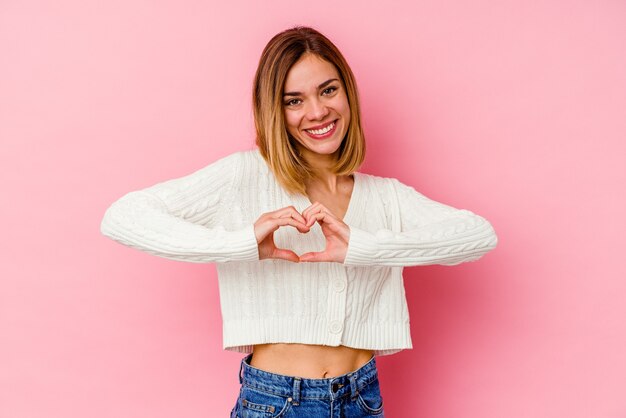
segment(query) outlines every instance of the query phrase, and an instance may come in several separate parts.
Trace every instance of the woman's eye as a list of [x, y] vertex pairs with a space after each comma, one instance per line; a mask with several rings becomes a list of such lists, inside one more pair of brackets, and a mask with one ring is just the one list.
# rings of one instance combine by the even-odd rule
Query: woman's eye
[[334, 91], [338, 89], [337, 88], [333, 86], [334, 87], [329, 87], [324, 90], [323, 89], [323, 94], [330, 94], [334, 92]]
[[291, 99], [285, 103], [285, 105], [290, 106], [294, 106], [300, 103], [300, 99]]

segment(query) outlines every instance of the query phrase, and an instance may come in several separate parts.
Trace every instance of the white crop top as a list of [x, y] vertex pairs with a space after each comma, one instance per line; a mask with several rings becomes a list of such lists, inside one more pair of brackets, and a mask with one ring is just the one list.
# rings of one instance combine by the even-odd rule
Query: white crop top
[[[351, 228], [345, 263], [325, 262], [307, 262], [297, 263], [281, 260], [260, 260], [253, 224], [261, 214], [292, 205], [301, 212], [311, 204], [306, 196], [288, 194], [279, 184], [259, 152], [255, 150], [234, 152], [186, 176], [127, 193], [112, 204], [106, 211], [101, 223], [101, 233], [122, 244], [168, 259], [198, 263], [216, 262], [223, 327], [223, 349], [249, 353], [255, 344], [282, 342], [354, 347], [373, 350], [376, 356], [390, 354], [412, 347], [409, 324], [409, 316], [402, 275], [403, 267], [434, 264], [451, 265], [476, 260], [497, 246], [497, 237], [489, 221], [468, 210], [455, 208], [429, 199], [398, 180], [355, 172], [353, 192], [343, 221]], [[302, 234], [292, 227], [279, 228], [274, 234], [275, 245], [301, 253], [325, 249], [325, 240], [319, 225], [315, 223], [308, 234]]]

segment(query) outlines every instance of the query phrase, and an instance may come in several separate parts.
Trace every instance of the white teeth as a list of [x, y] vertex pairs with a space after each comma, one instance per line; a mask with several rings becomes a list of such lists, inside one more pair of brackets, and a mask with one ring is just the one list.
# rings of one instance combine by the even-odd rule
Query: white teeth
[[335, 125], [335, 123], [333, 122], [326, 127], [322, 129], [314, 130], [308, 130], [306, 131], [317, 135], [322, 135], [332, 130]]

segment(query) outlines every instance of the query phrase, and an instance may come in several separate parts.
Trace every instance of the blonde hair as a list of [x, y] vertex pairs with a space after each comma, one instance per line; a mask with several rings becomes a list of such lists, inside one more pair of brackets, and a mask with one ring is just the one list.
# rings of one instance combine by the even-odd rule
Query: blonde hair
[[334, 65], [338, 72], [345, 87], [350, 109], [350, 122], [345, 138], [342, 142], [336, 163], [331, 167], [331, 171], [338, 175], [349, 175], [358, 169], [364, 160], [366, 151], [365, 140], [361, 124], [360, 111], [357, 87], [353, 73], [341, 53], [333, 43], [318, 31], [309, 27], [297, 26], [279, 33], [272, 38], [263, 50], [255, 76], [252, 96], [256, 135], [256, 143], [260, 152], [280, 184], [290, 193], [299, 193], [306, 195], [304, 180], [313, 176], [313, 171], [310, 165], [299, 155], [293, 139], [286, 129], [283, 110], [283, 97], [285, 80], [290, 69], [305, 53], [312, 53]]

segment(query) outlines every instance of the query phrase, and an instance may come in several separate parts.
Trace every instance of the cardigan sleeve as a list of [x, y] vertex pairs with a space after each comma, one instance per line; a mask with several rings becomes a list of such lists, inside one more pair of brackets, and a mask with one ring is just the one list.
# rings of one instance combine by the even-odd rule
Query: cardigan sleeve
[[498, 239], [492, 226], [486, 219], [466, 209], [458, 209], [429, 199], [411, 187], [403, 184], [396, 179], [390, 179], [392, 186], [389, 201], [397, 203], [401, 226], [398, 232], [387, 229], [380, 229], [372, 233], [351, 225], [348, 248], [344, 264], [358, 266], [410, 266], [439, 264], [451, 266], [464, 262], [477, 260], [496, 247]]
[[129, 192], [111, 204], [104, 214], [100, 227], [101, 233], [119, 243], [154, 255], [169, 259], [196, 263], [242, 261], [255, 261], [259, 259], [257, 243], [253, 224], [248, 225], [239, 230], [227, 230], [219, 224], [217, 216], [222, 205], [226, 204], [241, 161], [240, 153], [234, 153], [219, 159], [213, 163], [186, 176], [165, 181], [143, 189]]

